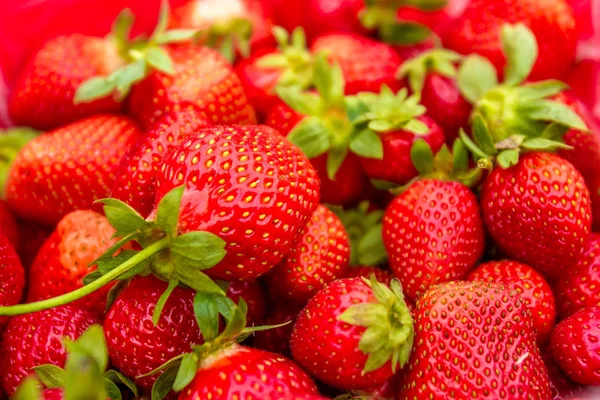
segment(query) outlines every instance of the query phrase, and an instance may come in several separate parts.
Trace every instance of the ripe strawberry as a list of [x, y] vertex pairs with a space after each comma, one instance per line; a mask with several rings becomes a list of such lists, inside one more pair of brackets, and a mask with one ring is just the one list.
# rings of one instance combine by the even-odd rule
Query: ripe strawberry
[[306, 302], [325, 285], [337, 279], [345, 276], [348, 268], [350, 251], [348, 236], [343, 225], [337, 216], [323, 205], [319, 205], [304, 229], [299, 241], [295, 244], [282, 263], [272, 270], [267, 277], [269, 287], [276, 298], [282, 298], [300, 303]]
[[167, 114], [151, 127], [145, 135], [133, 145], [121, 160], [111, 191], [111, 197], [118, 199], [130, 205], [144, 217], [148, 216], [152, 210], [155, 198], [155, 181], [164, 160], [168, 154], [186, 138], [193, 135], [200, 129], [210, 125], [196, 110], [185, 110]]
[[53, 129], [95, 114], [121, 111], [122, 105], [109, 96], [89, 103], [74, 104], [74, 96], [77, 89], [84, 81], [96, 76], [107, 76], [124, 63], [119, 54], [116, 44], [111, 40], [74, 34], [67, 36], [61, 36], [48, 41], [32, 58], [25, 67], [13, 89], [8, 103], [10, 115], [15, 124], [29, 126], [43, 130]]
[[385, 212], [383, 223], [383, 241], [388, 251], [391, 269], [401, 282], [408, 298], [413, 299], [423, 294], [431, 285], [461, 278], [472, 268], [483, 253], [484, 241], [483, 225], [477, 200], [473, 193], [465, 186], [456, 182], [425, 179], [418, 181], [394, 199]]
[[250, 124], [255, 122], [255, 116], [252, 108], [248, 103], [239, 79], [225, 59], [216, 51], [206, 47], [184, 44], [168, 46], [165, 50], [173, 62], [174, 74], [170, 75], [157, 71], [152, 72], [142, 81], [133, 87], [129, 99], [129, 111], [147, 130], [168, 112], [189, 109], [198, 111], [202, 118], [215, 125]]
[[266, 303], [264, 287], [260, 281], [248, 282], [250, 281], [238, 281], [229, 283], [226, 294], [235, 304], [239, 304], [239, 299], [244, 299], [248, 307], [247, 315], [246, 316], [247, 326], [258, 326], [263, 324], [266, 312]]
[[313, 376], [331, 386], [344, 390], [367, 389], [381, 384], [391, 377], [397, 365], [403, 366], [408, 359], [413, 341], [413, 328], [412, 319], [404, 301], [402, 294], [396, 280], [392, 285], [392, 289], [374, 280], [369, 283], [360, 278], [346, 278], [332, 282], [313, 297], [298, 317], [295, 323], [290, 345], [294, 359]]
[[363, 277], [369, 279], [372, 273], [374, 274], [377, 280], [382, 283], [388, 286], [391, 284], [392, 279], [394, 279], [394, 275], [389, 270], [371, 266], [353, 266], [347, 270], [345, 277], [348, 278]]
[[322, 36], [316, 39], [311, 47], [312, 53], [325, 52], [331, 62], [340, 64], [346, 84], [345, 94], [355, 94], [361, 92], [379, 92], [383, 86], [388, 86], [394, 93], [401, 88], [402, 84], [395, 77], [395, 73], [403, 62], [391, 46], [366, 37], [352, 34], [335, 33]]
[[[25, 274], [17, 253], [8, 239], [0, 229], [0, 305], [4, 306], [16, 304], [20, 302], [25, 284]], [[0, 331], [7, 322], [6, 317], [0, 317]]]
[[4, 200], [0, 199], [0, 229], [5, 236], [7, 237], [11, 244], [15, 249], [20, 249], [20, 236], [19, 227], [16, 220], [13, 215], [7, 204]]
[[178, 228], [180, 234], [200, 230], [215, 234], [225, 241], [227, 254], [221, 262], [206, 272], [213, 277], [230, 280], [252, 280], [267, 272], [280, 262], [291, 249], [308, 220], [318, 206], [318, 193], [319, 181], [313, 168], [300, 151], [272, 129], [265, 126], [231, 126], [205, 129], [183, 142], [165, 159], [161, 173], [157, 181], [157, 203], [171, 190], [185, 183], [186, 189], [181, 200]]
[[0, 377], [2, 385], [7, 394], [12, 395], [23, 378], [27, 376], [33, 367], [43, 364], [51, 364], [63, 367], [66, 359], [66, 352], [61, 341], [65, 336], [75, 340], [91, 325], [97, 321], [91, 313], [73, 306], [66, 306], [14, 317], [9, 322], [3, 334], [0, 346]]
[[138, 376], [145, 374], [157, 368], [172, 358], [188, 352], [193, 344], [202, 344], [204, 341], [195, 319], [193, 306], [194, 290], [178, 287], [173, 290], [163, 308], [157, 324], [153, 324], [153, 315], [157, 302], [167, 288], [167, 283], [151, 276], [134, 278], [118, 296], [107, 314], [103, 325], [107, 342], [108, 350], [112, 363], [126, 375], [134, 380], [139, 387], [145, 390], [151, 389], [159, 374], [138, 378]]
[[536, 343], [529, 310], [516, 291], [508, 291], [499, 285], [480, 282], [448, 282], [429, 289], [419, 300], [415, 313], [415, 344], [398, 398], [405, 399], [438, 398], [517, 399], [551, 399], [551, 391], [546, 369]]
[[288, 356], [291, 356], [290, 346], [290, 342], [295, 320], [303, 307], [303, 303], [299, 305], [292, 302], [273, 302], [273, 306], [270, 310], [264, 322], [265, 325], [277, 325], [290, 322], [286, 325], [276, 328], [255, 332], [253, 338], [253, 346], [263, 350]]
[[493, 261], [482, 264], [474, 270], [469, 273], [467, 280], [472, 281], [480, 281], [496, 283], [505, 285], [507, 289], [516, 290], [517, 292], [525, 302], [531, 312], [534, 330], [535, 330], [538, 343], [543, 343], [550, 333], [554, 325], [556, 314], [555, 301], [552, 290], [546, 281], [539, 272], [528, 266], [514, 261], [506, 260], [500, 261]]
[[571, 380], [561, 369], [556, 362], [552, 353], [550, 341], [547, 341], [540, 349], [544, 363], [547, 369], [553, 395], [552, 399], [566, 398], [578, 389], [579, 385]]
[[506, 23], [524, 23], [535, 35], [538, 42], [539, 56], [534, 66], [531, 79], [536, 80], [560, 77], [564, 75], [574, 62], [577, 39], [576, 25], [572, 9], [565, 0], [473, 0], [468, 5], [462, 16], [455, 24], [455, 28], [450, 33], [447, 43], [448, 47], [462, 54], [477, 53], [489, 59], [500, 72], [506, 63], [506, 59], [502, 51], [500, 33], [502, 25]]
[[[116, 243], [117, 239], [113, 239], [115, 230], [104, 216], [89, 210], [79, 210], [68, 214], [59, 222], [56, 229], [43, 246], [30, 269], [27, 301], [31, 302], [46, 299], [67, 293], [83, 286], [83, 278], [89, 273], [95, 270], [96, 266], [89, 267], [91, 263], [99, 257], [110, 247]], [[79, 307], [101, 315], [105, 312], [106, 299], [110, 286], [105, 287], [74, 303]]]
[[18, 253], [22, 264], [26, 271], [29, 269], [42, 246], [43, 246], [53, 231], [45, 227], [34, 222], [22, 220], [19, 224], [21, 236], [28, 239], [22, 241]]
[[563, 319], [568, 317], [578, 311], [585, 308], [595, 306], [600, 306], [600, 234], [592, 233], [585, 247], [576, 264], [572, 267], [562, 273], [555, 286], [555, 292], [559, 315]]
[[552, 352], [556, 361], [565, 373], [572, 379], [581, 384], [595, 386], [600, 385], [600, 305], [580, 310], [558, 324], [552, 333], [551, 342]]
[[97, 115], [70, 124], [35, 138], [26, 145], [17, 156], [9, 173], [6, 190], [8, 203], [19, 216], [47, 225], [54, 225], [64, 216], [70, 212], [79, 209], [89, 209], [95, 200], [107, 197], [121, 158], [133, 143], [141, 137], [142, 132], [129, 118], [110, 115]]
[[481, 194], [481, 204], [485, 223], [494, 241], [508, 257], [530, 265], [550, 279], [559, 278], [576, 263], [590, 234], [591, 220], [590, 197], [581, 174], [568, 162], [554, 154], [533, 152], [523, 155], [517, 164], [509, 168], [496, 168], [489, 174], [484, 183]]
[[198, 370], [194, 379], [182, 392], [179, 399], [184, 400], [219, 398], [226, 399], [262, 399], [269, 400], [311, 398], [307, 395], [317, 395], [317, 389], [311, 378], [299, 367], [291, 361], [282, 356], [260, 350], [233, 344], [201, 360]]

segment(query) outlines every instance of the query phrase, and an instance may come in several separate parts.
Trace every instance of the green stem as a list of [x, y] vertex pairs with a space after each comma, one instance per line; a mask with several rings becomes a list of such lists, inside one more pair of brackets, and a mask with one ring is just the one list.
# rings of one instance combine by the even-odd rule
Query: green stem
[[0, 316], [15, 316], [40, 311], [68, 304], [84, 297], [100, 289], [147, 259], [169, 247], [169, 238], [164, 238], [142, 250], [125, 262], [93, 282], [74, 291], [49, 299], [30, 303], [11, 306], [0, 306]]

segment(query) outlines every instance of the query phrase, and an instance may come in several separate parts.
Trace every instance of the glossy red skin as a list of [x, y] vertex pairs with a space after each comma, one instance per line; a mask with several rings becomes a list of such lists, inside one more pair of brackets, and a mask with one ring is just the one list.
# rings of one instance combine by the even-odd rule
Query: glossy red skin
[[600, 306], [594, 306], [581, 310], [559, 323], [552, 332], [551, 343], [552, 352], [557, 363], [569, 377], [580, 384], [594, 386], [600, 385]]
[[281, 101], [274, 90], [282, 73], [279, 68], [265, 68], [258, 65], [259, 60], [266, 55], [277, 53], [277, 51], [270, 50], [266, 52], [262, 52], [243, 60], [236, 64], [234, 70], [239, 78], [250, 104], [256, 111], [260, 119], [264, 119], [272, 108]]
[[195, 378], [181, 393], [179, 400], [209, 399], [210, 398], [226, 400], [242, 399], [255, 400], [267, 399], [271, 400], [293, 398], [300, 398], [295, 396], [314, 394], [318, 393], [314, 382], [301, 368], [285, 357], [264, 351], [238, 345], [232, 346], [208, 357], [202, 361]]
[[[18, 256], [14, 248], [5, 235], [0, 230], [0, 306], [7, 306], [17, 304], [20, 302], [25, 284], [25, 273]], [[8, 321], [8, 317], [0, 317], [0, 331]]]
[[539, 50], [538, 57], [529, 79], [537, 80], [561, 77], [566, 73], [575, 61], [577, 37], [577, 32], [575, 18], [572, 10], [565, 0], [471, 0], [461, 18], [457, 20], [449, 34], [446, 46], [462, 54], [477, 53], [489, 59], [501, 74], [506, 62], [501, 46], [500, 34], [503, 23], [522, 23], [531, 29], [537, 39]]
[[265, 124], [276, 130], [282, 135], [287, 137], [290, 131], [305, 117], [292, 109], [287, 104], [280, 102], [272, 107], [271, 108], [266, 118]]
[[380, 282], [385, 284], [389, 287], [394, 276], [392, 272], [388, 270], [377, 267], [371, 266], [353, 266], [348, 269], [345, 278], [363, 277], [370, 280], [371, 275], [375, 274], [376, 279]]
[[429, 131], [423, 135], [418, 135], [408, 131], [400, 130], [383, 133], [380, 134], [383, 147], [383, 159], [379, 160], [375, 159], [361, 158], [362, 165], [367, 175], [372, 179], [382, 180], [395, 183], [399, 185], [403, 185], [407, 183], [412, 179], [419, 175], [413, 164], [410, 154], [413, 145], [416, 140], [423, 139], [431, 148], [435, 155], [445, 142], [445, 138], [444, 133], [438, 124], [431, 118], [427, 116], [422, 116], [417, 118], [428, 127]]
[[402, 381], [404, 373], [404, 370], [400, 370], [395, 374], [383, 383], [377, 386], [364, 390], [354, 391], [351, 393], [361, 399], [386, 400], [394, 400], [395, 396]]
[[415, 343], [408, 365], [404, 368], [405, 376], [396, 399], [450, 398], [505, 399], [551, 399], [551, 391], [548, 376], [537, 344], [528, 308], [515, 291], [506, 290], [503, 286], [490, 283], [454, 281], [433, 287], [420, 298], [414, 315], [415, 327]]
[[64, 398], [64, 392], [62, 388], [55, 388], [53, 389], [45, 389], [43, 392], [43, 399], [46, 400], [63, 400]]
[[14, 161], [7, 180], [6, 194], [9, 205], [20, 217], [50, 226], [56, 224], [64, 216], [74, 210], [91, 208], [95, 200], [109, 197], [110, 190], [121, 158], [134, 143], [141, 137], [142, 132], [130, 118], [107, 114], [86, 118], [40, 136], [29, 142], [19, 153]]
[[277, 132], [266, 126], [231, 126], [206, 129], [181, 144], [165, 160], [160, 176], [157, 180], [157, 205], [166, 193], [185, 182], [186, 188], [182, 198], [179, 220], [179, 232], [184, 233], [200, 230], [211, 232], [225, 240], [227, 254], [220, 264], [204, 272], [213, 277], [228, 280], [252, 280], [269, 271], [284, 258], [299, 237], [303, 228], [319, 204], [319, 181], [315, 171], [302, 153]]
[[401, 283], [405, 295], [413, 300], [424, 293], [429, 287], [435, 284], [463, 278], [470, 269], [474, 267], [483, 252], [484, 244], [484, 231], [477, 199], [473, 193], [465, 186], [456, 182], [426, 179], [418, 181], [407, 190], [394, 199], [385, 212], [383, 222], [383, 241], [389, 255], [389, 262], [392, 270]]
[[95, 76], [107, 76], [120, 64], [116, 51], [111, 42], [103, 39], [74, 34], [55, 38], [47, 42], [29, 61], [23, 70], [12, 91], [8, 102], [10, 115], [15, 125], [28, 126], [41, 130], [50, 130], [73, 122], [79, 119], [97, 114], [121, 111], [122, 105], [109, 96], [89, 103], [74, 104], [73, 100], [77, 88], [85, 81]]
[[543, 360], [547, 370], [550, 381], [553, 397], [551, 398], [555, 399], [570, 398], [569, 395], [573, 394], [580, 386], [568, 377], [557, 364], [552, 353], [550, 341], [548, 341], [540, 348]]
[[172, 358], [190, 351], [192, 344], [202, 344], [204, 341], [195, 319], [193, 307], [194, 290], [176, 287], [165, 304], [157, 326], [153, 325], [152, 318], [157, 301], [167, 288], [167, 283], [150, 275], [145, 277], [136, 277], [119, 295], [107, 314], [103, 325], [107, 342], [108, 352], [113, 365], [134, 381], [142, 390], [150, 390], [160, 374], [137, 379], [138, 376], [154, 370]]
[[305, 227], [299, 240], [284, 260], [267, 275], [267, 283], [275, 298], [281, 298], [304, 304], [325, 285], [337, 279], [344, 277], [349, 266], [350, 248], [349, 238], [341, 221], [335, 214], [323, 205], [319, 205], [317, 209]]
[[392, 47], [384, 43], [360, 35], [335, 33], [322, 36], [315, 40], [311, 48], [312, 53], [327, 52], [330, 62], [338, 63], [343, 72], [345, 81], [345, 93], [349, 95], [361, 92], [379, 92], [382, 86], [387, 86], [395, 92], [402, 87], [402, 83], [396, 79], [395, 75], [403, 60], [399, 56]]
[[[252, 53], [265, 47], [274, 46], [275, 42], [271, 34], [273, 26], [271, 17], [268, 8], [264, 6], [260, 0], [222, 0], [206, 2], [205, 0], [191, 0], [185, 4], [172, 10], [169, 25], [171, 29], [195, 29], [200, 30], [209, 29], [214, 23], [222, 23], [230, 19], [243, 18], [249, 21], [252, 25], [252, 35], [249, 41]], [[216, 17], [207, 14], [207, 10], [210, 8]], [[204, 7], [199, 5], [204, 2]], [[229, 12], [229, 16], [225, 14]]]
[[89, 312], [70, 305], [42, 311], [11, 318], [3, 334], [0, 346], [0, 378], [4, 389], [9, 396], [13, 395], [19, 384], [29, 373], [32, 367], [44, 364], [52, 364], [63, 368], [66, 360], [66, 352], [62, 343], [65, 336], [75, 340], [91, 325], [99, 321]]
[[390, 360], [379, 368], [365, 374], [361, 373], [367, 360], [368, 356], [358, 348], [360, 339], [366, 328], [352, 325], [337, 320], [337, 317], [352, 305], [362, 303], [374, 303], [376, 300], [370, 287], [360, 278], [344, 278], [332, 282], [315, 295], [299, 315], [295, 323], [290, 345], [294, 359], [314, 377], [331, 386], [344, 390], [367, 389], [383, 383], [393, 375]]
[[595, 231], [600, 231], [600, 170], [598, 167], [600, 164], [600, 125], [583, 103], [578, 100], [574, 95], [562, 93], [555, 99], [570, 106], [584, 121], [590, 132], [583, 132], [575, 130], [571, 130], [566, 133], [563, 138], [565, 144], [572, 146], [573, 150], [563, 150], [559, 154], [575, 166], [583, 176], [590, 192], [590, 196], [592, 200], [593, 214], [594, 218], [593, 223], [593, 227]]
[[145, 135], [133, 145], [121, 160], [111, 192], [111, 197], [126, 202], [144, 217], [148, 216], [153, 209], [155, 197], [155, 181], [166, 156], [186, 138], [192, 136], [199, 130], [208, 126], [208, 122], [196, 110], [186, 110], [167, 114], [151, 127]]
[[20, 249], [20, 234], [19, 227], [16, 220], [11, 211], [6, 201], [0, 199], [0, 230], [8, 239], [12, 245], [16, 249]]
[[487, 177], [481, 190], [481, 204], [484, 220], [490, 234], [496, 243], [509, 258], [528, 264], [550, 279], [560, 278], [567, 270], [575, 264], [585, 245], [590, 233], [591, 223], [591, 207], [589, 194], [581, 174], [568, 162], [554, 154], [534, 152], [522, 155], [517, 165], [507, 169], [495, 168]]
[[[89, 265], [117, 242], [112, 237], [116, 231], [104, 216], [89, 210], [80, 210], [69, 214], [60, 221], [56, 229], [40, 250], [29, 271], [29, 276], [27, 302], [39, 301], [64, 294], [75, 290], [83, 286], [83, 278], [97, 267]], [[107, 295], [112, 285], [108, 285], [75, 302], [77, 306], [100, 315], [104, 315]]]
[[467, 127], [472, 109], [471, 105], [461, 94], [455, 80], [436, 73], [429, 73], [425, 79], [423, 89], [421, 95], [421, 104], [426, 107], [429, 115], [433, 116], [435, 120], [441, 127], [444, 132], [447, 144], [451, 145], [458, 136], [460, 128]]
[[590, 237], [576, 264], [571, 268], [565, 271], [555, 285], [555, 292], [557, 303], [558, 311], [561, 318], [566, 318], [578, 311], [585, 308], [595, 306], [600, 306], [600, 234], [593, 233]]
[[321, 181], [321, 201], [327, 204], [351, 206], [360, 201], [362, 196], [370, 187], [370, 183], [365, 173], [359, 158], [352, 153], [348, 153], [336, 174], [334, 180], [329, 179], [326, 166], [327, 160], [327, 154], [319, 156], [310, 160], [316, 170]]
[[507, 289], [516, 290], [527, 305], [531, 312], [534, 330], [535, 330], [538, 343], [543, 343], [549, 336], [555, 322], [556, 312], [555, 299], [551, 288], [541, 274], [532, 268], [524, 264], [509, 260], [485, 262], [470, 272], [466, 279], [470, 281], [480, 281], [503, 284]]
[[229, 283], [226, 294], [232, 300], [238, 305], [240, 298], [243, 298], [249, 308], [246, 316], [246, 322], [247, 326], [259, 326], [263, 324], [266, 312], [266, 299], [264, 287], [260, 281], [248, 282], [250, 281], [237, 281]]
[[129, 97], [129, 112], [141, 125], [147, 129], [162, 118], [166, 113], [188, 109], [193, 109], [199, 112], [203, 118], [212, 124], [218, 125], [251, 124], [256, 122], [254, 111], [248, 102], [238, 77], [224, 58], [215, 50], [205, 47], [186, 44], [168, 46], [166, 49], [173, 62], [175, 74], [171, 76], [155, 71], [140, 83], [134, 86]]
[[273, 301], [273, 305], [264, 321], [265, 325], [277, 325], [289, 322], [288, 324], [277, 328], [256, 332], [253, 336], [253, 346], [257, 348], [291, 357], [290, 342], [295, 320], [305, 304], [298, 305], [292, 302]]

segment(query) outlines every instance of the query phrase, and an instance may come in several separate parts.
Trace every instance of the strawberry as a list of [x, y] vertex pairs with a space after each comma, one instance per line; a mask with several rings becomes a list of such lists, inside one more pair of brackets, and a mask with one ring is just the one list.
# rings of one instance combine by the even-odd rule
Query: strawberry
[[[25, 274], [17, 253], [8, 239], [0, 229], [0, 305], [12, 305], [20, 302], [25, 284]], [[7, 318], [0, 317], [0, 331], [7, 322]]]
[[62, 36], [49, 40], [29, 61], [22, 71], [20, 77], [12, 90], [8, 104], [11, 118], [15, 124], [30, 126], [38, 129], [47, 130], [71, 123], [79, 119], [97, 114], [121, 111], [122, 105], [110, 97], [100, 99], [87, 103], [73, 104], [74, 96], [77, 89], [83, 82], [96, 76], [107, 76], [123, 64], [116, 43], [108, 39], [73, 34], [68, 36]]
[[33, 367], [46, 363], [64, 367], [66, 352], [61, 342], [62, 337], [68, 337], [75, 340], [91, 325], [97, 321], [91, 313], [68, 304], [68, 306], [56, 308], [15, 317], [10, 320], [3, 334], [0, 346], [0, 375], [2, 385], [7, 394], [12, 395], [23, 378], [27, 376]]
[[[115, 230], [104, 216], [89, 210], [79, 210], [68, 214], [58, 223], [57, 227], [43, 246], [37, 256], [30, 269], [27, 300], [29, 302], [46, 299], [67, 293], [83, 286], [83, 278], [89, 273], [94, 271], [97, 266], [89, 266], [110, 247], [116, 243], [117, 239], [113, 239]], [[107, 294], [111, 287], [107, 286], [75, 303], [79, 307], [101, 315], [105, 312]]]
[[189, 351], [191, 344], [202, 344], [204, 340], [195, 319], [193, 305], [194, 291], [180, 287], [175, 287], [162, 307], [159, 319], [154, 324], [156, 304], [167, 288], [168, 284], [151, 276], [134, 278], [117, 297], [107, 314], [103, 324], [109, 353], [112, 363], [126, 375], [134, 380], [139, 387], [145, 390], [150, 390], [158, 375], [152, 375], [142, 378], [138, 377], [159, 367], [170, 359]]
[[553, 399], [568, 398], [567, 396], [576, 391], [579, 387], [579, 385], [571, 380], [561, 369], [556, 362], [552, 353], [550, 341], [547, 341], [540, 349], [544, 363], [547, 369], [553, 394], [554, 395]]
[[238, 304], [240, 299], [244, 300], [248, 307], [248, 311], [246, 317], [248, 326], [255, 326], [262, 325], [266, 312], [266, 304], [265, 293], [263, 285], [260, 281], [248, 282], [250, 281], [237, 281], [229, 283], [226, 294], [235, 304]]
[[537, 339], [538, 343], [543, 343], [550, 333], [554, 325], [556, 313], [554, 296], [549, 285], [539, 272], [524, 264], [509, 260], [485, 262], [469, 273], [467, 280], [472, 281], [480, 281], [497, 283], [505, 285], [509, 290], [516, 290], [521, 297], [530, 309], [533, 323], [533, 327], [537, 335]]
[[134, 86], [129, 97], [129, 111], [145, 128], [149, 128], [167, 113], [187, 109], [197, 110], [203, 118], [213, 124], [250, 124], [255, 122], [255, 114], [248, 102], [239, 79], [225, 59], [216, 51], [206, 47], [186, 44], [168, 46], [165, 51], [172, 61], [173, 67], [173, 75], [158, 71], [151, 72], [144, 80]]
[[145, 217], [149, 215], [154, 205], [155, 185], [156, 178], [164, 160], [169, 153], [186, 138], [192, 136], [200, 129], [210, 125], [196, 110], [185, 110], [167, 114], [149, 129], [147, 133], [130, 148], [120, 162], [111, 191], [111, 197], [121, 200], [128, 204]]
[[570, 378], [581, 384], [595, 386], [600, 385], [600, 352], [599, 348], [600, 340], [600, 306], [593, 306], [581, 310], [562, 321], [554, 328], [551, 338], [551, 349], [557, 363]]
[[477, 199], [467, 187], [457, 182], [426, 179], [416, 182], [393, 200], [386, 210], [383, 222], [383, 241], [388, 252], [391, 269], [400, 280], [408, 298], [413, 299], [421, 295], [431, 286], [438, 283], [462, 278], [472, 268], [483, 253], [484, 241], [484, 233]]
[[582, 252], [590, 233], [591, 221], [590, 196], [581, 175], [569, 162], [554, 154], [533, 152], [523, 155], [516, 165], [506, 169], [497, 167], [487, 177], [481, 190], [481, 205], [485, 222], [490, 234], [496, 243], [508, 257], [530, 265], [550, 279], [558, 279], [574, 265]]
[[500, 71], [505, 65], [507, 60], [501, 50], [501, 36], [500, 32], [504, 23], [522, 23], [530, 29], [536, 37], [539, 45], [539, 56], [534, 66], [531, 78], [537, 80], [563, 76], [574, 62], [577, 39], [576, 24], [572, 9], [565, 0], [472, 0], [468, 5], [462, 16], [455, 24], [455, 28], [450, 33], [447, 43], [448, 47], [462, 54], [477, 53], [491, 60], [495, 67]]
[[179, 398], [181, 400], [220, 398], [225, 399], [263, 399], [268, 400], [317, 398], [308, 395], [317, 395], [317, 389], [311, 378], [299, 367], [291, 361], [282, 356], [264, 351], [233, 344], [212, 354], [200, 361], [195, 377], [183, 390]]
[[431, 288], [419, 299], [415, 313], [415, 344], [398, 397], [404, 399], [438, 398], [517, 399], [548, 399], [552, 397], [547, 372], [537, 346], [529, 310], [516, 291], [508, 291], [499, 285], [481, 282], [459, 282], [444, 283]]
[[578, 311], [585, 308], [595, 306], [600, 306], [600, 234], [593, 233], [587, 242], [582, 253], [579, 257], [575, 265], [561, 273], [560, 279], [556, 281], [555, 290], [559, 316], [564, 319]]
[[396, 279], [390, 288], [376, 281], [374, 276], [370, 282], [359, 278], [345, 278], [332, 282], [313, 297], [298, 317], [295, 323], [290, 345], [294, 359], [313, 376], [331, 386], [345, 390], [367, 389], [381, 384], [391, 377], [398, 364], [402, 366], [407, 362], [413, 342], [413, 322]]
[[292, 302], [273, 302], [273, 306], [269, 311], [264, 321], [265, 325], [277, 325], [287, 323], [289, 324], [262, 331], [258, 331], [254, 333], [253, 342], [253, 346], [263, 350], [288, 356], [291, 356], [290, 345], [290, 339], [292, 334], [294, 323], [298, 315], [303, 308], [303, 304], [298, 305]]
[[337, 279], [345, 276], [348, 267], [350, 251], [348, 236], [339, 218], [331, 211], [320, 204], [304, 229], [300, 238], [284, 261], [269, 273], [267, 281], [272, 293], [276, 293], [275, 297], [289, 300], [300, 303], [306, 302], [325, 285]]
[[3, 234], [7, 237], [11, 244], [15, 249], [20, 249], [20, 233], [18, 224], [7, 204], [4, 200], [0, 199], [0, 228]]
[[341, 67], [346, 84], [345, 89], [345, 94], [355, 94], [361, 92], [379, 92], [384, 85], [396, 92], [401, 87], [401, 83], [395, 78], [395, 73], [403, 62], [391, 46], [366, 37], [352, 34], [334, 33], [317, 38], [311, 47], [312, 53], [324, 52], [332, 63], [337, 63]]
[[388, 270], [376, 267], [370, 266], [354, 266], [348, 269], [345, 278], [353, 278], [360, 277], [369, 278], [373, 273], [377, 280], [382, 283], [388, 286], [391, 284], [392, 279], [394, 279], [394, 275]]
[[46, 227], [30, 221], [21, 220], [19, 225], [21, 236], [27, 238], [27, 240], [23, 240], [19, 249], [18, 252], [23, 267], [27, 270], [31, 267], [36, 256], [41, 248], [47, 240], [52, 232]]
[[213, 233], [226, 242], [227, 255], [218, 265], [207, 271], [211, 277], [230, 280], [243, 279], [254, 279], [270, 270], [284, 258], [299, 237], [303, 228], [318, 205], [318, 179], [308, 160], [298, 150], [275, 131], [265, 126], [232, 126], [219, 128], [208, 128], [185, 140], [165, 159], [161, 173], [157, 181], [157, 204], [169, 192], [176, 187], [186, 184], [180, 208], [178, 231], [184, 233], [201, 230]]
[[8, 203], [19, 216], [47, 225], [54, 225], [64, 216], [73, 210], [90, 208], [95, 200], [107, 196], [121, 158], [129, 148], [142, 134], [139, 129], [129, 118], [111, 115], [97, 115], [70, 124], [33, 139], [20, 151], [14, 161], [8, 177], [6, 190]]

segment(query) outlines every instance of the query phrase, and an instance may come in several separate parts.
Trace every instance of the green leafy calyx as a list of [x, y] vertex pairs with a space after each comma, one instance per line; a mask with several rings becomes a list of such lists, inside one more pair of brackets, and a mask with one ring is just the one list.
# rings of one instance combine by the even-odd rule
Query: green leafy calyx
[[462, 60], [462, 56], [452, 51], [444, 49], [432, 49], [404, 62], [400, 67], [397, 73], [399, 79], [407, 79], [413, 93], [422, 93], [425, 80], [428, 74], [432, 72], [451, 78], [456, 77], [457, 73], [456, 64]]
[[10, 169], [14, 160], [21, 149], [30, 141], [39, 135], [41, 132], [35, 130], [27, 127], [17, 127], [5, 130], [0, 130], [0, 198], [4, 198], [5, 196], [6, 183]]

